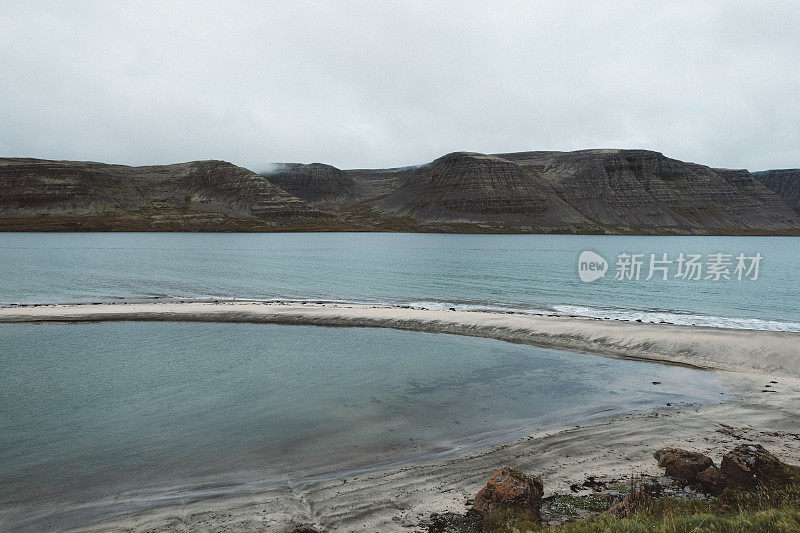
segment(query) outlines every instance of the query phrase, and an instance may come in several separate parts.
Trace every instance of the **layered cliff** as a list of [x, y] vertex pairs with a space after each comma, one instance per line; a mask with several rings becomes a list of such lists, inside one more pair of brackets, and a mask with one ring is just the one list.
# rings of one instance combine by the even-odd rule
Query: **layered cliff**
[[540, 230], [562, 228], [586, 224], [587, 220], [560, 199], [550, 185], [535, 173], [529, 172], [517, 164], [497, 156], [474, 153], [458, 152], [446, 155], [414, 170], [397, 190], [375, 204], [376, 209], [382, 212], [407, 215], [422, 223], [429, 222], [437, 223], [454, 222], [501, 225], [505, 227], [524, 227]]
[[657, 152], [642, 150], [584, 150], [572, 152], [529, 152], [488, 155], [469, 153], [450, 154], [418, 169], [393, 193], [375, 202], [373, 207], [381, 213], [401, 213], [411, 216], [419, 223], [469, 223], [498, 230], [512, 228], [524, 231], [538, 231], [664, 234], [704, 234], [797, 233], [800, 229], [800, 217], [745, 170], [712, 169], [706, 166], [670, 159]]
[[208, 231], [283, 227], [308, 223], [328, 216], [251, 171], [222, 161], [202, 161], [162, 166], [133, 167], [89, 162], [54, 161], [31, 159], [0, 159], [0, 229], [111, 229], [172, 230], [187, 229]]
[[753, 172], [752, 175], [769, 189], [778, 195], [785, 203], [793, 208], [796, 212], [800, 213], [800, 169], [783, 169], [781, 170], [772, 170]]
[[560, 198], [605, 231], [629, 233], [724, 234], [793, 232], [800, 226], [800, 218], [774, 194], [752, 178], [746, 170], [713, 169], [709, 167], [668, 158], [657, 152], [642, 150], [583, 150], [572, 152], [532, 152], [500, 155], [550, 183]]
[[293, 163], [277, 164], [268, 172], [261, 173], [261, 175], [277, 186], [289, 193], [307, 202], [318, 203], [346, 201], [354, 196], [356, 186], [353, 178], [343, 171], [333, 166], [319, 163], [305, 164]]
[[341, 170], [325, 164], [283, 164], [262, 175], [223, 161], [203, 161], [171, 165], [142, 167], [29, 159], [0, 159], [0, 230], [317, 231], [345, 230], [376, 231], [512, 232], [679, 234], [755, 234], [800, 235], [800, 215], [797, 210], [800, 189], [796, 170], [751, 173], [745, 170], [718, 169], [668, 158], [657, 152], [642, 150], [585, 150], [570, 152], [543, 151], [497, 154], [455, 152], [420, 166], [385, 169]]

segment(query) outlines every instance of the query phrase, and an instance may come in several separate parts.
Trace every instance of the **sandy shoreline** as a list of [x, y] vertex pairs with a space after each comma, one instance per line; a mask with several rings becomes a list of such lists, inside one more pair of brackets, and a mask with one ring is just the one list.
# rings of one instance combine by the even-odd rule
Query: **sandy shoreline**
[[388, 468], [346, 478], [321, 482], [287, 483], [281, 487], [252, 494], [208, 499], [182, 505], [173, 505], [109, 519], [75, 529], [79, 531], [217, 531], [222, 530], [290, 532], [296, 524], [311, 525], [323, 531], [421, 531], [417, 525], [434, 512], [464, 512], [467, 508], [466, 501], [474, 496], [494, 471], [507, 464], [543, 478], [546, 493], [569, 492], [571, 483], [581, 484], [591, 475], [602, 481], [626, 480], [632, 473], [655, 475], [661, 474], [651, 454], [660, 447], [676, 446], [707, 453], [716, 461], [736, 444], [758, 442], [787, 462], [800, 463], [800, 380], [793, 378], [775, 378], [774, 393], [760, 392], [770, 377], [720, 372], [737, 394], [722, 404], [666, 407], [651, 412], [617, 416], [588, 424], [536, 434], [485, 450]]
[[435, 310], [394, 306], [323, 303], [260, 302], [155, 302], [130, 304], [89, 304], [0, 307], [0, 322], [178, 321], [267, 323], [351, 327], [382, 327], [406, 330], [485, 337], [511, 342], [632, 359], [685, 365], [699, 368], [800, 377], [800, 333], [716, 328], [630, 322], [579, 317], [547, 316], [504, 312]]
[[571, 483], [581, 484], [590, 475], [602, 480], [623, 480], [633, 472], [655, 475], [659, 473], [651, 453], [662, 446], [676, 446], [704, 452], [718, 460], [724, 451], [741, 442], [760, 442], [783, 460], [800, 464], [800, 333], [737, 330], [491, 312], [427, 310], [401, 307], [314, 303], [174, 303], [161, 302], [136, 304], [56, 305], [0, 308], [0, 322], [85, 322], [113, 320], [242, 322], [391, 328], [486, 337], [527, 344], [713, 369], [732, 389], [723, 404], [666, 406], [655, 411], [616, 416], [577, 426], [547, 431], [479, 450], [379, 469], [350, 477], [311, 482], [289, 481], [277, 488], [254, 493], [204, 499], [191, 503], [167, 506], [126, 514], [77, 529], [83, 531], [210, 531], [225, 530], [291, 531], [296, 524], [308, 524], [327, 531], [410, 531], [432, 512], [464, 512], [466, 500], [474, 496], [494, 471], [506, 464], [543, 477], [546, 493], [568, 491]]

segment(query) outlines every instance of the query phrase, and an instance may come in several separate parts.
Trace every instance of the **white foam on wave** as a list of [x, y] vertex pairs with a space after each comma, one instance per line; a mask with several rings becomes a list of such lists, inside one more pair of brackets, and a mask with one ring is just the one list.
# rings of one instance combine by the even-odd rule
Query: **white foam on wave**
[[659, 311], [629, 310], [570, 305], [555, 305], [550, 308], [540, 308], [484, 304], [458, 303], [430, 300], [403, 301], [377, 300], [354, 300], [319, 298], [273, 298], [265, 300], [216, 296], [208, 299], [236, 301], [256, 301], [315, 302], [372, 305], [401, 305], [434, 310], [447, 310], [452, 308], [461, 311], [482, 311], [544, 315], [579, 316], [584, 317], [625, 321], [640, 321], [646, 323], [663, 323], [732, 329], [800, 332], [800, 323], [796, 322], [737, 317], [728, 317]]
[[711, 316], [707, 315], [635, 310], [625, 310], [594, 308], [590, 307], [569, 305], [557, 305], [552, 308], [559, 314], [628, 321], [638, 321], [649, 323], [664, 323], [733, 329], [742, 329], [776, 331], [800, 332], [800, 323], [752, 318]]

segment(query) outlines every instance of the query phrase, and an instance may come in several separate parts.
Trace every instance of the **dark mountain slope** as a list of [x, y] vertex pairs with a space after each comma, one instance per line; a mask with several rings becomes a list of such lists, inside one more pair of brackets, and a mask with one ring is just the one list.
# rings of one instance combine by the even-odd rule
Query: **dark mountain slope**
[[319, 163], [306, 164], [294, 163], [278, 164], [272, 171], [260, 174], [277, 186], [291, 194], [309, 203], [346, 201], [354, 196], [356, 186], [352, 177], [343, 171], [333, 166]]
[[762, 180], [796, 206], [798, 194], [797, 171], [769, 171], [752, 174], [745, 170], [718, 169], [668, 158], [657, 152], [642, 150], [585, 150], [570, 152], [542, 151], [491, 155], [458, 151], [421, 166], [372, 170], [341, 170], [324, 164], [287, 164], [264, 176], [222, 161], [203, 161], [162, 166], [134, 167], [86, 162], [47, 161], [32, 159], [0, 159], [0, 230], [10, 230], [319, 231], [346, 230], [398, 231], [609, 233], [668, 234], [753, 234], [800, 235], [800, 215], [758, 180]]
[[239, 228], [263, 228], [288, 226], [307, 223], [329, 216], [277, 187], [264, 178], [246, 169], [221, 161], [203, 161], [161, 166], [135, 167], [88, 162], [51, 161], [32, 159], [0, 159], [0, 227], [21, 228], [42, 225], [48, 228], [64, 225], [79, 229], [160, 229], [232, 230]]
[[419, 166], [409, 166], [407, 167], [402, 167], [383, 169], [354, 169], [345, 171], [352, 178], [356, 185], [356, 195], [359, 200], [367, 200], [385, 196], [395, 191], [401, 187], [412, 177]]
[[399, 189], [377, 203], [376, 208], [385, 212], [409, 215], [422, 222], [460, 222], [524, 227], [541, 230], [572, 227], [589, 222], [556, 196], [552, 188], [535, 173], [528, 172], [520, 166], [498, 156], [474, 153], [459, 152], [449, 154], [416, 169]]
[[613, 232], [700, 234], [709, 233], [778, 233], [796, 231], [800, 226], [800, 218], [776, 196], [751, 177], [746, 170], [714, 169], [701, 165], [670, 159], [657, 152], [641, 150], [585, 150], [572, 152], [534, 152], [499, 155], [528, 170], [539, 174], [563, 200], [587, 218]]
[[781, 197], [783, 201], [797, 212], [800, 213], [800, 169], [785, 169], [781, 170], [772, 170], [753, 172], [752, 175], [769, 189]]

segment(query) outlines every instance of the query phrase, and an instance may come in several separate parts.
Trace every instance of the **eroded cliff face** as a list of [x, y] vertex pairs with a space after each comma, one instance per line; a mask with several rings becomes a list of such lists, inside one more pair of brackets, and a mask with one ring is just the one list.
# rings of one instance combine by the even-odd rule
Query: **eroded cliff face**
[[776, 194], [788, 205], [793, 208], [796, 212], [800, 213], [800, 169], [782, 169], [780, 170], [772, 170], [753, 172], [752, 175], [765, 186]]
[[263, 173], [263, 177], [290, 194], [310, 203], [345, 202], [354, 196], [356, 187], [353, 178], [343, 171], [333, 166], [319, 163], [306, 164], [292, 163], [278, 164], [272, 171]]
[[246, 169], [221, 161], [203, 161], [161, 166], [135, 167], [88, 162], [71, 162], [28, 159], [0, 159], [0, 226], [34, 227], [39, 224], [48, 229], [62, 223], [69, 229], [161, 229], [232, 230], [238, 227], [247, 228], [282, 226], [306, 223], [327, 215], [277, 187], [264, 178]]
[[223, 161], [204, 161], [162, 166], [141, 167], [28, 159], [0, 159], [0, 229], [15, 230], [314, 231], [348, 230], [387, 231], [513, 232], [680, 234], [757, 234], [800, 235], [800, 215], [780, 197], [797, 205], [799, 192], [797, 170], [753, 173], [743, 170], [718, 169], [668, 158], [657, 152], [642, 150], [586, 150], [571, 152], [543, 151], [501, 154], [451, 153], [422, 166], [374, 170], [364, 169], [343, 171], [325, 164], [286, 164], [263, 176]]
[[706, 166], [670, 159], [657, 152], [641, 150], [584, 150], [573, 152], [536, 152], [502, 155], [546, 180], [564, 201], [593, 222], [611, 232], [699, 234], [708, 233], [764, 233], [791, 231], [800, 225], [800, 219], [778, 198], [750, 176], [746, 170], [713, 169]]
[[421, 166], [408, 175], [403, 185], [387, 197], [376, 203], [376, 208], [387, 213], [396, 213], [410, 216], [421, 222], [457, 222], [548, 229], [559, 227], [575, 227], [588, 221], [560, 199], [552, 188], [536, 173], [527, 171], [517, 164], [497, 156], [477, 153], [455, 152], [444, 156], [427, 165]]
[[461, 153], [450, 154], [418, 169], [396, 192], [374, 203], [376, 210], [408, 214], [421, 222], [468, 222], [499, 229], [512, 227], [528, 231], [543, 231], [666, 234], [707, 234], [790, 233], [800, 231], [800, 218], [774, 194], [743, 170], [714, 169], [701, 165], [670, 159], [657, 152], [641, 150], [585, 150], [573, 152], [529, 152], [490, 155]]

